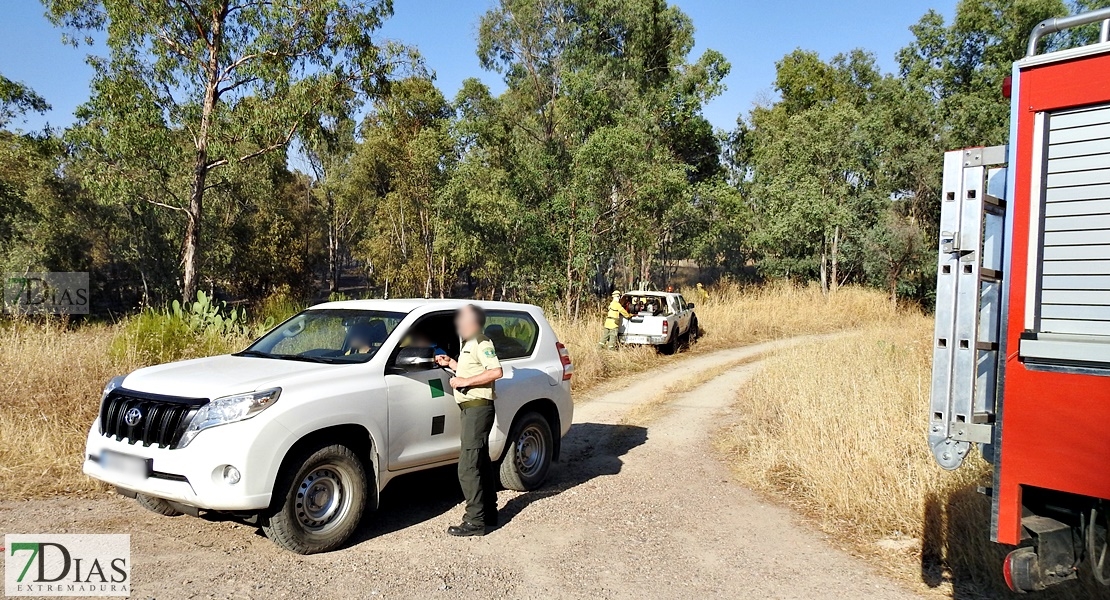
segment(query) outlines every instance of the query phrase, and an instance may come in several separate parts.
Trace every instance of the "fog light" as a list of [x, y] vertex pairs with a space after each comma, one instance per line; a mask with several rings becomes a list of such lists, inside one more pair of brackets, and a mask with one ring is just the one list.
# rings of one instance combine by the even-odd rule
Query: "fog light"
[[237, 484], [241, 479], [241, 475], [238, 469], [230, 465], [224, 466], [223, 475], [224, 482], [230, 485]]

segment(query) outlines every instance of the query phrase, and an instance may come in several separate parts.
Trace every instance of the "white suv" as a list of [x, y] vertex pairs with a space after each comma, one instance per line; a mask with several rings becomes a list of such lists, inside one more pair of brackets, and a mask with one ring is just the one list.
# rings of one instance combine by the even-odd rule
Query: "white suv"
[[[319, 304], [289, 319], [239, 353], [152, 366], [112, 380], [104, 389], [99, 416], [89, 431], [84, 471], [161, 514], [227, 512], [259, 524], [274, 542], [291, 551], [305, 554], [336, 549], [354, 532], [365, 508], [376, 508], [381, 490], [398, 475], [457, 462], [460, 445], [458, 410], [448, 383], [451, 373], [434, 365], [433, 354], [442, 353], [457, 357], [461, 345], [453, 326], [454, 311], [468, 302], [452, 300], [362, 300]], [[506, 374], [496, 382], [496, 422], [490, 437], [490, 456], [499, 465], [501, 484], [521, 492], [541, 486], [572, 420], [570, 357], [537, 306], [511, 303], [477, 302], [487, 313], [486, 333], [494, 343]]]

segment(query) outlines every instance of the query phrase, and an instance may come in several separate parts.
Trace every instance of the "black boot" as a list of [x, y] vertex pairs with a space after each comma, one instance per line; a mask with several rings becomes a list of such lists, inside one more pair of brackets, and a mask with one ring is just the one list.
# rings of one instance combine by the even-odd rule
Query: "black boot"
[[450, 526], [447, 530], [447, 534], [458, 537], [475, 536], [484, 536], [487, 532], [487, 527], [482, 524], [473, 524], [464, 521], [462, 524], [455, 526]]

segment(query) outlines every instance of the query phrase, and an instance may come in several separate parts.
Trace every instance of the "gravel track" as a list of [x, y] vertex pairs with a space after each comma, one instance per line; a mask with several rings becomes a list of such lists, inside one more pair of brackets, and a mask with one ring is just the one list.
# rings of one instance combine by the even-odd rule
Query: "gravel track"
[[463, 513], [453, 466], [398, 478], [384, 491], [380, 510], [368, 515], [352, 543], [340, 552], [304, 557], [281, 551], [250, 525], [185, 517], [159, 517], [118, 496], [0, 503], [0, 531], [12, 533], [128, 533], [132, 534], [133, 597], [142, 598], [556, 598], [918, 598], [893, 581], [877, 575], [861, 561], [837, 549], [789, 511], [764, 501], [731, 480], [727, 467], [714, 455], [710, 436], [717, 430], [739, 387], [760, 367], [758, 359], [729, 370], [692, 390], [670, 398], [644, 427], [622, 422], [632, 408], [654, 399], [669, 382], [807, 339], [799, 338], [684, 357], [656, 371], [615, 381], [576, 404], [575, 423], [564, 441], [562, 461], [554, 466], [547, 487], [532, 493], [500, 492], [502, 527], [483, 538], [452, 539], [444, 533]]

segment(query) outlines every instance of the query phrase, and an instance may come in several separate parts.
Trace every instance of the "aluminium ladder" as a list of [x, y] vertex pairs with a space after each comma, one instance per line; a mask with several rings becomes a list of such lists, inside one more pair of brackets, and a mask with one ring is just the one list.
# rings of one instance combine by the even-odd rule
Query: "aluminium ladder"
[[1001, 327], [1002, 280], [1006, 208], [1007, 150], [1004, 145], [946, 152], [944, 162], [940, 225], [930, 423], [928, 437], [935, 459], [945, 469], [957, 469], [967, 456], [972, 443], [980, 444], [985, 457], [991, 460], [991, 446], [995, 413]]

